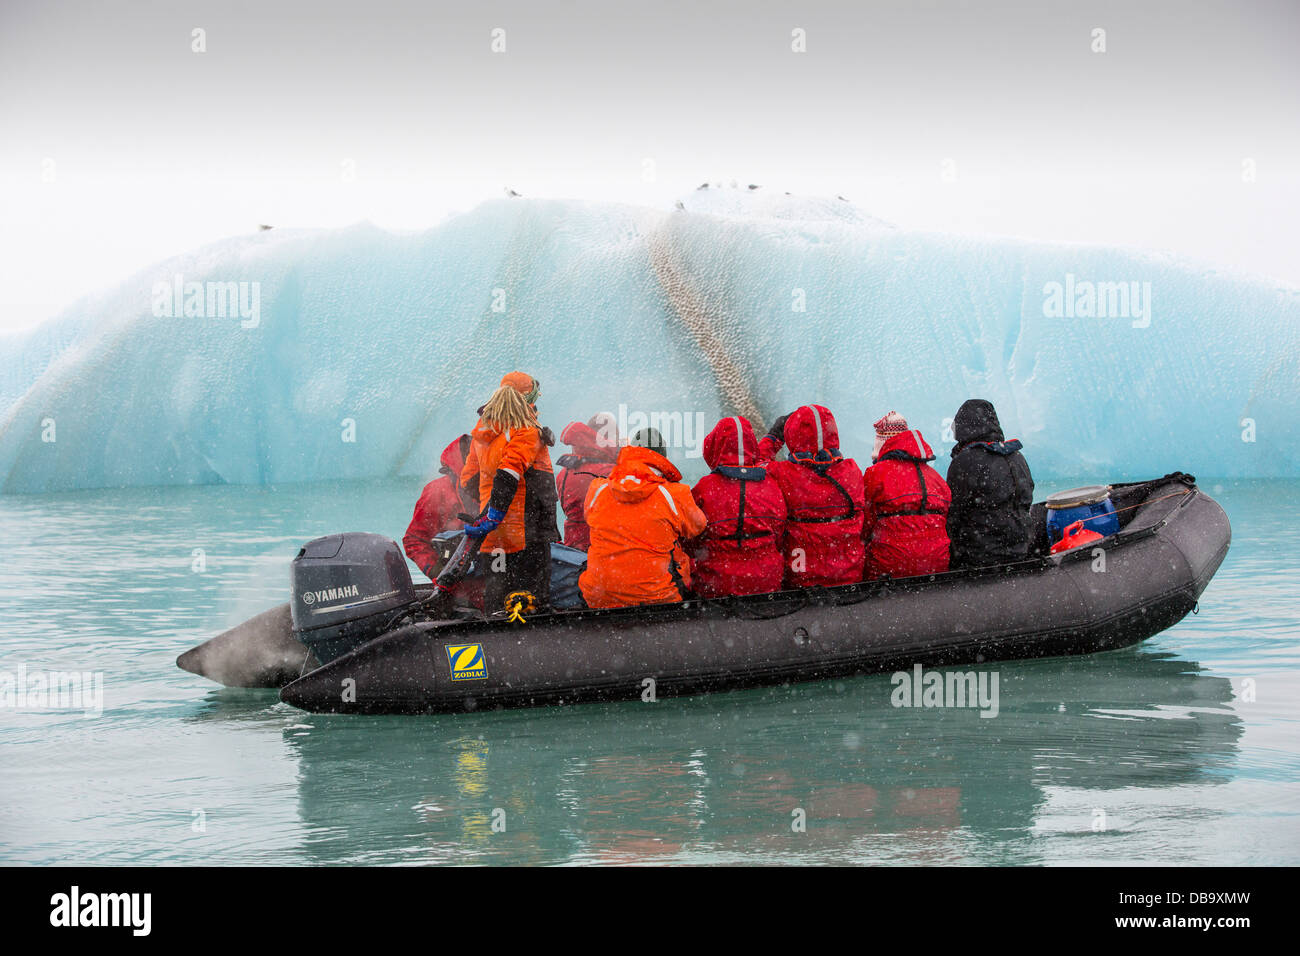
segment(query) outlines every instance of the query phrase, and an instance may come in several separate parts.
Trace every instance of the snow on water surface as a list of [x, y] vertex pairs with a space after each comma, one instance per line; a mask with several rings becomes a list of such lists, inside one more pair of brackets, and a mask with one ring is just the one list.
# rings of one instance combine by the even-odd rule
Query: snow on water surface
[[[1300, 475], [1300, 291], [1222, 274], [1163, 255], [1100, 247], [944, 236], [903, 231], [867, 216], [846, 200], [803, 198], [741, 188], [697, 190], [667, 211], [611, 204], [519, 199], [490, 202], [421, 234], [392, 234], [366, 224], [335, 231], [276, 230], [224, 241], [166, 261], [26, 335], [0, 341], [0, 489], [16, 493], [139, 484], [284, 482], [433, 473], [440, 448], [464, 429], [504, 371], [522, 367], [543, 381], [542, 420], [556, 428], [600, 410], [703, 414], [707, 429], [720, 415], [741, 411], [764, 423], [802, 403], [818, 401], [837, 413], [845, 453], [869, 460], [873, 420], [894, 407], [946, 453], [945, 422], [966, 397], [989, 398], [1039, 475], [1146, 476], [1176, 469], [1222, 476]], [[237, 317], [156, 317], [153, 287], [178, 275], [188, 282], [257, 282], [260, 294], [257, 325]], [[1047, 315], [1045, 287], [1073, 282], [1150, 284], [1150, 314], [1103, 318]], [[699, 459], [677, 451], [689, 474], [703, 471]]]

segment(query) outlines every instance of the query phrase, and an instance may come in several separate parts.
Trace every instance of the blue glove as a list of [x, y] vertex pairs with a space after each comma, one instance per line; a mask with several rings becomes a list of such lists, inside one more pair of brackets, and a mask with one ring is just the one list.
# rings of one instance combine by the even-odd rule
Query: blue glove
[[506, 515], [505, 511], [489, 506], [484, 516], [476, 522], [465, 527], [465, 534], [472, 538], [484, 537], [498, 527]]

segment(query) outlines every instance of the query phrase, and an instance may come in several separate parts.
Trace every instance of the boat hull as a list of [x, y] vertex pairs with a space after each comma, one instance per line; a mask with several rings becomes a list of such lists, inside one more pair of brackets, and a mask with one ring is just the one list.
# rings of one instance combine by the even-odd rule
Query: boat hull
[[1142, 505], [1123, 531], [1101, 545], [1005, 567], [720, 601], [540, 615], [524, 623], [470, 621], [411, 624], [367, 643], [284, 686], [280, 698], [294, 706], [316, 712], [431, 713], [618, 700], [643, 700], [923, 666], [986, 665], [996, 661], [1090, 653], [1132, 645], [1173, 625], [1190, 611], [1226, 554], [1231, 535], [1227, 517], [1215, 501], [1182, 481], [1172, 481], [1143, 489]]

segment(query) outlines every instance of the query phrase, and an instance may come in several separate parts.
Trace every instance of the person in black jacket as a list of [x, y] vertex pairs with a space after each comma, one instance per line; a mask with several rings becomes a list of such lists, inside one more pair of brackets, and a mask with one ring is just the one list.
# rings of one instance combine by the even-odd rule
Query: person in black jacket
[[1030, 510], [1033, 499], [1034, 483], [1019, 440], [1006, 441], [993, 405], [982, 398], [964, 402], [954, 418], [953, 429], [956, 442], [947, 474], [952, 500], [947, 519], [947, 529], [951, 544], [951, 568], [983, 566], [1013, 562], [1027, 557], [1030, 544]]

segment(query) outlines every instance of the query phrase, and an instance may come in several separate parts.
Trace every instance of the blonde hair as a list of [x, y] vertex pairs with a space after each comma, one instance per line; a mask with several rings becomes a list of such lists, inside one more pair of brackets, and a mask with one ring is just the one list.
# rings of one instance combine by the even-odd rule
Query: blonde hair
[[502, 386], [495, 391], [484, 407], [481, 417], [485, 422], [490, 422], [503, 429], [534, 428], [538, 426], [536, 415], [534, 410], [517, 390], [511, 386]]

